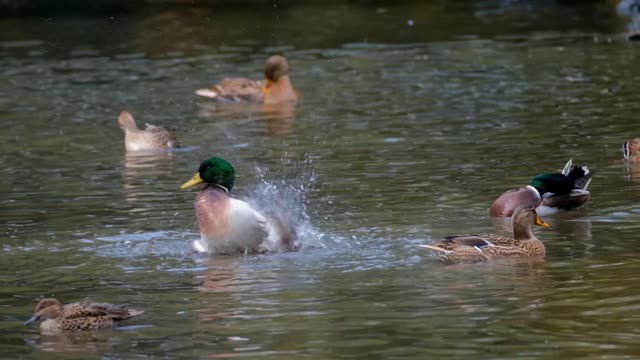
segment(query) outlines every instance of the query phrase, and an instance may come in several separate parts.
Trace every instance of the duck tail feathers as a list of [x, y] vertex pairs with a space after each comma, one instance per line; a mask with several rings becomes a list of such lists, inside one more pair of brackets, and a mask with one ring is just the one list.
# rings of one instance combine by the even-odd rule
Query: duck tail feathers
[[569, 159], [569, 160], [565, 165], [561, 173], [566, 176], [570, 173], [572, 165], [572, 159]]
[[219, 97], [219, 91], [216, 90], [218, 89], [212, 88], [203, 88], [201, 89], [197, 89], [195, 92], [197, 95], [209, 98], [215, 98]]
[[586, 190], [590, 183], [593, 172], [589, 170], [587, 166], [581, 166], [575, 165], [571, 170], [567, 176], [572, 179], [573, 179], [575, 184], [574, 187], [576, 189]]

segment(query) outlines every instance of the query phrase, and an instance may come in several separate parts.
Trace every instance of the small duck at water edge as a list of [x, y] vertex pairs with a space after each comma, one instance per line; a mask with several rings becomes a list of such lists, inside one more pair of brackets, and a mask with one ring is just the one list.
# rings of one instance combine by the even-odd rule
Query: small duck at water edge
[[534, 207], [518, 207], [514, 212], [512, 219], [513, 238], [494, 234], [460, 235], [450, 236], [436, 243], [420, 246], [431, 250], [439, 260], [449, 264], [458, 263], [473, 263], [506, 258], [544, 258], [546, 253], [544, 245], [532, 232], [532, 224], [544, 227], [550, 226], [537, 215]]
[[38, 302], [36, 306], [34, 315], [24, 323], [25, 326], [37, 320], [43, 320], [40, 324], [41, 333], [54, 334], [67, 331], [78, 331], [105, 328], [115, 327], [119, 322], [144, 313], [142, 310], [129, 309], [125, 306], [106, 303], [83, 303], [77, 302], [64, 305], [56, 299], [52, 298], [47, 298]]
[[198, 193], [195, 203], [196, 216], [201, 238], [194, 241], [193, 246], [194, 250], [211, 254], [221, 254], [228, 255], [258, 253], [266, 251], [292, 251], [297, 249], [297, 237], [291, 218], [285, 214], [280, 214], [268, 219], [245, 202], [231, 197], [230, 192], [234, 185], [235, 177], [235, 171], [232, 165], [225, 160], [217, 157], [212, 157], [202, 162], [197, 172], [192, 179], [181, 185], [182, 190], [201, 183], [205, 183], [204, 188]]
[[593, 173], [585, 166], [572, 166], [572, 160], [568, 160], [561, 173], [542, 173], [535, 176], [527, 186], [505, 192], [493, 202], [489, 210], [491, 216], [498, 217], [510, 217], [518, 206], [524, 206], [538, 208], [538, 213], [552, 213], [561, 210], [568, 210], [581, 206], [591, 197], [588, 189]]

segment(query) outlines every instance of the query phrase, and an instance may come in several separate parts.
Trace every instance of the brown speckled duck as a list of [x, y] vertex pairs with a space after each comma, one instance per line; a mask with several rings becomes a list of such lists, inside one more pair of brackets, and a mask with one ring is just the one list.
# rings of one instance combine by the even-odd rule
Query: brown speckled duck
[[126, 306], [103, 303], [81, 303], [77, 302], [64, 305], [56, 299], [52, 298], [47, 298], [38, 302], [33, 316], [23, 324], [27, 325], [36, 320], [42, 320], [40, 327], [41, 332], [46, 333], [58, 333], [66, 331], [78, 331], [114, 327], [121, 321], [141, 314], [145, 311], [129, 309]]
[[540, 219], [536, 212], [534, 207], [518, 207], [515, 211], [512, 218], [513, 238], [494, 234], [460, 235], [450, 236], [438, 242], [432, 244], [419, 246], [432, 250], [437, 258], [446, 263], [473, 263], [505, 258], [545, 258], [545, 245], [532, 233], [532, 225], [535, 224], [544, 227], [550, 226]]
[[264, 74], [265, 80], [253, 80], [245, 78], [229, 78], [223, 79], [220, 83], [211, 87], [196, 90], [196, 94], [198, 95], [223, 101], [247, 101], [267, 104], [274, 104], [286, 102], [296, 102], [299, 98], [299, 92], [293, 88], [289, 75], [289, 66], [285, 57], [278, 55], [274, 55], [269, 58], [266, 63], [264, 69]]
[[527, 186], [505, 192], [493, 202], [489, 210], [491, 216], [500, 217], [509, 217], [518, 206], [537, 207], [539, 213], [551, 213], [560, 210], [567, 210], [581, 206], [591, 197], [587, 189], [593, 174], [586, 166], [572, 166], [572, 160], [569, 160], [561, 173], [542, 173], [535, 176]]
[[640, 137], [636, 137], [628, 140], [624, 142], [623, 147], [623, 155], [625, 159], [630, 162], [636, 163], [640, 163]]
[[125, 131], [125, 147], [128, 152], [145, 151], [151, 151], [164, 150], [177, 147], [176, 134], [174, 128], [159, 127], [147, 124], [144, 130], [138, 129], [132, 114], [126, 111], [122, 111], [118, 119], [120, 127]]

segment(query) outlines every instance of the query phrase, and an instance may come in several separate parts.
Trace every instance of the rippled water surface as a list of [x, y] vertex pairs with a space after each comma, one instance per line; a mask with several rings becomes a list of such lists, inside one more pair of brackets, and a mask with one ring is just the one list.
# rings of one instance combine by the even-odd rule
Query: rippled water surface
[[[523, 359], [636, 359], [640, 357], [640, 249], [640, 170], [623, 163], [620, 148], [624, 139], [638, 135], [639, 47], [623, 38], [629, 19], [618, 16], [609, 1], [572, 5], [546, 1], [418, 1], [399, 4], [346, 2], [207, 7], [164, 7], [107, 15], [68, 13], [0, 18], [0, 167], [2, 249], [0, 253], [0, 356], [7, 358], [202, 358]], [[522, 185], [538, 172], [560, 170], [568, 158], [594, 169], [590, 201], [577, 211], [546, 216], [553, 228], [537, 231], [547, 246], [546, 261], [443, 266], [416, 246], [455, 233], [504, 231], [504, 226], [489, 219], [487, 207], [502, 191]], [[209, 257], [192, 254], [189, 243], [198, 236], [192, 207], [196, 192], [177, 188], [194, 174], [200, 161], [214, 155], [229, 159], [237, 169], [236, 196], [256, 204], [284, 203], [295, 215], [304, 245], [301, 252], [237, 257]], [[271, 109], [216, 104], [196, 96], [192, 91], [228, 76], [260, 76], [264, 60], [275, 52], [288, 56], [294, 84], [305, 97], [295, 109]], [[56, 336], [41, 336], [36, 327], [22, 327], [39, 298], [53, 296], [65, 301], [94, 300], [130, 304], [147, 312], [114, 330]], [[183, 150], [144, 156], [126, 156], [116, 118], [122, 109], [130, 110], [140, 123], [177, 126]]]

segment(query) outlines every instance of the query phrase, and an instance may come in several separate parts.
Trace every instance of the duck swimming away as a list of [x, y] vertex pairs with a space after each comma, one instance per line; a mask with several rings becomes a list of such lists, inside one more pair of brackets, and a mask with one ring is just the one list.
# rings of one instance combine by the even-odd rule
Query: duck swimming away
[[229, 255], [259, 253], [266, 251], [292, 251], [297, 249], [297, 235], [290, 217], [285, 214], [279, 214], [268, 219], [245, 202], [231, 197], [230, 192], [234, 185], [235, 177], [235, 171], [232, 165], [225, 160], [217, 157], [212, 157], [202, 162], [197, 172], [192, 179], [181, 185], [182, 190], [201, 183], [205, 183], [204, 188], [198, 193], [195, 203], [196, 217], [201, 237], [193, 243], [194, 250], [211, 254], [222, 254]]
[[119, 322], [144, 313], [142, 310], [130, 309], [122, 305], [115, 305], [107, 303], [83, 303], [77, 302], [64, 305], [56, 299], [52, 298], [41, 299], [36, 306], [34, 315], [24, 323], [25, 326], [37, 320], [41, 320], [40, 327], [41, 332], [53, 334], [68, 331], [77, 331], [115, 327]]

